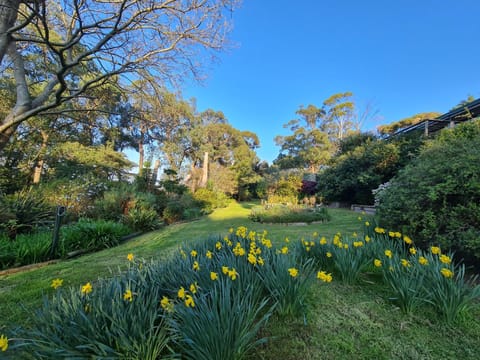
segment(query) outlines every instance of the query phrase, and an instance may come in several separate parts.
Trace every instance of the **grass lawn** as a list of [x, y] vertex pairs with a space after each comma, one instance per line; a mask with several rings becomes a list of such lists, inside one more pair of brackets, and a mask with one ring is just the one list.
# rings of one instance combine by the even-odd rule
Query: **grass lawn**
[[[341, 359], [345, 358], [366, 359], [477, 359], [480, 352], [480, 308], [476, 308], [474, 312], [454, 326], [444, 325], [433, 312], [406, 316], [388, 301], [387, 289], [379, 280], [370, 274], [365, 274], [358, 285], [348, 286], [335, 281], [329, 284], [316, 284], [309, 295], [310, 309], [304, 318], [298, 319], [272, 318], [262, 333], [271, 336], [270, 341], [258, 349], [252, 359]], [[119, 268], [126, 265], [126, 254], [133, 253], [138, 257], [162, 259], [166, 257], [184, 242], [197, 241], [214, 234], [226, 234], [229, 228], [242, 225], [257, 231], [267, 230], [272, 241], [279, 242], [288, 236], [292, 241], [316, 232], [330, 239], [338, 231], [348, 234], [359, 230], [361, 223], [358, 219], [359, 214], [345, 210], [331, 209], [332, 220], [328, 223], [300, 226], [270, 225], [251, 222], [248, 218], [249, 210], [255, 203], [232, 203], [228, 208], [219, 210], [197, 221], [173, 225], [152, 233], [145, 234], [114, 248], [32, 270], [0, 277], [0, 334], [15, 324], [26, 326], [33, 310], [41, 304], [43, 295], [54, 293], [49, 284], [53, 278], [64, 278], [64, 286], [78, 286], [101, 277], [108, 277]]]

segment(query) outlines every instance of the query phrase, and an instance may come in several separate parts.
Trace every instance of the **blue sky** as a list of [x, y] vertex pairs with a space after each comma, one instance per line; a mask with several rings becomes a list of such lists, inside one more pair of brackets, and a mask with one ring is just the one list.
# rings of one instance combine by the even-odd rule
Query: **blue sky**
[[375, 130], [377, 125], [389, 123], [422, 112], [432, 111], [445, 112], [470, 95], [480, 98], [480, 49], [478, 45], [480, 30], [480, 0], [474, 0], [297, 0], [244, 0], [242, 7], [233, 13], [234, 29], [230, 37], [238, 45], [220, 56], [220, 62], [210, 67], [205, 84], [186, 83], [183, 92], [183, 98], [196, 97], [199, 112], [209, 108], [223, 111], [231, 124], [237, 129], [254, 131], [260, 137], [261, 147], [257, 152], [261, 159], [271, 162], [278, 154], [279, 148], [274, 145], [273, 137], [287, 132], [282, 125], [295, 117], [295, 111], [302, 105], [314, 104], [320, 107], [324, 100], [334, 93], [352, 91], [360, 109], [370, 102], [379, 113], [378, 119], [365, 123], [362, 130]]

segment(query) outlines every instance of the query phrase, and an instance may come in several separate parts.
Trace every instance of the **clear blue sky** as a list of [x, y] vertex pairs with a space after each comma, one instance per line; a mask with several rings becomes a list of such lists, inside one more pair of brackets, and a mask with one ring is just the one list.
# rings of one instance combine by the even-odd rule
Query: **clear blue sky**
[[374, 130], [377, 125], [393, 122], [420, 112], [432, 111], [445, 112], [470, 95], [480, 98], [480, 20], [480, 0], [297, 0], [244, 0], [242, 7], [233, 14], [234, 30], [230, 37], [239, 46], [221, 55], [221, 62], [209, 68], [207, 81], [202, 85], [187, 83], [183, 90], [183, 98], [196, 97], [199, 112], [209, 108], [223, 111], [231, 124], [237, 129], [254, 131], [260, 137], [261, 147], [257, 153], [262, 160], [273, 161], [280, 149], [274, 145], [273, 137], [287, 132], [282, 125], [295, 117], [295, 111], [302, 105], [314, 104], [320, 107], [323, 101], [334, 93], [352, 91], [360, 108], [371, 102], [379, 112], [381, 118], [365, 124], [363, 130]]

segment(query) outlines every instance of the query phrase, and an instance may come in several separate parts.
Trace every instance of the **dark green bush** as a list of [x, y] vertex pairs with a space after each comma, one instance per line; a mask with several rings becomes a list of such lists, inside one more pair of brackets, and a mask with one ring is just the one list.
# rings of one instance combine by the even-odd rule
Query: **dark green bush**
[[17, 235], [16, 239], [14, 240], [9, 239], [5, 236], [0, 237], [0, 269], [10, 268], [9, 267], [26, 265], [45, 261], [49, 259], [50, 250], [52, 241], [52, 232], [40, 232], [38, 233]]
[[183, 219], [183, 214], [185, 209], [182, 205], [182, 204], [177, 201], [172, 201], [167, 204], [167, 205], [163, 212], [163, 217], [164, 221], [168, 224], [170, 224], [174, 223]]
[[69, 252], [79, 250], [93, 251], [111, 247], [118, 245], [120, 242], [122, 237], [131, 233], [131, 229], [126, 225], [110, 221], [98, 220], [80, 219], [78, 223], [72, 225], [64, 226], [61, 230], [60, 248], [59, 249], [61, 255], [64, 256]]
[[49, 221], [53, 221], [53, 208], [49, 205], [31, 189], [25, 189], [12, 195], [0, 196], [0, 231], [5, 231], [12, 239], [17, 234], [26, 233], [31, 231], [36, 227], [40, 226]]
[[391, 181], [389, 186], [378, 194], [378, 213], [382, 225], [391, 229], [400, 229], [409, 234], [419, 245], [439, 244], [444, 248], [463, 253], [464, 257], [474, 256], [480, 261], [480, 122], [476, 121], [461, 125], [452, 130], [444, 130], [438, 138], [428, 143], [417, 158], [407, 166]]
[[135, 208], [129, 210], [128, 214], [122, 217], [122, 223], [123, 223], [135, 231], [149, 231], [157, 229], [161, 226], [159, 219], [159, 216], [155, 210], [146, 208], [138, 207], [140, 208], [135, 207]]

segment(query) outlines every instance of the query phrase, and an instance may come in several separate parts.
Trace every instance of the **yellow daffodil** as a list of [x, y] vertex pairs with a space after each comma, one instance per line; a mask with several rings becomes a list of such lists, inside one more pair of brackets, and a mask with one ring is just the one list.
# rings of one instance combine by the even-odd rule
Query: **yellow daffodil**
[[259, 256], [257, 259], [257, 263], [261, 266], [265, 265], [264, 264], [264, 261], [262, 257]]
[[287, 246], [285, 246], [281, 248], [281, 253], [284, 254], [288, 254], [289, 250]]
[[387, 251], [386, 249], [384, 253], [388, 258], [392, 258], [392, 251], [387, 249]]
[[232, 268], [232, 269], [228, 271], [228, 276], [229, 276], [231, 280], [236, 280], [238, 274], [234, 268]]
[[406, 244], [411, 245], [413, 242], [410, 237], [409, 237], [405, 235], [404, 235], [403, 239]]
[[352, 236], [355, 238], [359, 235], [355, 232], [353, 232]]
[[253, 265], [256, 265], [257, 263], [257, 259], [255, 255], [251, 253], [250, 252], [247, 258], [248, 262]]
[[442, 263], [446, 264], [450, 264], [452, 261], [450, 257], [446, 255], [442, 254], [443, 255], [440, 255], [439, 259]]
[[332, 257], [332, 253], [330, 252], [326, 252], [326, 256], [327, 258], [331, 258]]
[[62, 286], [63, 284], [63, 279], [61, 279], [57, 278], [57, 279], [52, 280], [51, 287], [54, 289], [56, 289]]
[[232, 232], [233, 234], [234, 229], [231, 227], [229, 230], [230, 235]]
[[127, 289], [123, 295], [123, 299], [126, 301], [132, 302], [133, 300], [133, 294], [131, 290], [129, 289]]
[[317, 278], [324, 282], [326, 282], [328, 283], [332, 281], [332, 275], [330, 274], [328, 274], [324, 271], [319, 271], [317, 274]]
[[182, 249], [181, 248], [180, 253], [184, 259], [187, 257], [187, 256], [184, 250]]
[[82, 286], [81, 291], [82, 294], [86, 295], [92, 292], [92, 286], [90, 282], [87, 282], [86, 284]]
[[288, 237], [285, 237], [284, 241], [286, 242], [284, 243], [289, 243], [290, 241]]
[[222, 266], [222, 273], [225, 275], [227, 275], [229, 271], [229, 268], [226, 266]]
[[313, 237], [317, 237], [319, 235], [318, 232], [314, 232], [312, 235]]
[[389, 237], [394, 237], [395, 235], [396, 234], [392, 231], [389, 231], [388, 233]]
[[217, 250], [220, 250], [222, 248], [222, 244], [219, 242], [217, 242], [216, 245], [215, 244]]
[[214, 272], [210, 272], [210, 277], [212, 281], [214, 281], [218, 279], [218, 273]]
[[413, 247], [409, 249], [410, 254], [415, 255], [417, 252], [416, 248], [413, 248]]
[[184, 287], [182, 287], [178, 290], [177, 294], [178, 298], [183, 299], [185, 298], [186, 293]]
[[377, 259], [375, 259], [374, 262], [374, 266], [377, 267], [381, 267], [382, 265], [382, 264], [381, 260]]
[[200, 267], [198, 261], [194, 261], [192, 268], [194, 271], [199, 271]]
[[394, 232], [394, 237], [399, 238], [403, 237], [401, 236], [403, 235], [399, 232]]
[[195, 303], [193, 297], [190, 295], [186, 295], [185, 300], [185, 305], [188, 307], [193, 307], [191, 308], [195, 307]]
[[380, 227], [375, 227], [374, 230], [376, 233], [381, 234], [385, 234], [386, 231], [384, 231], [386, 230]]
[[323, 237], [321, 238], [319, 243], [321, 244], [319, 245], [326, 245], [327, 243], [327, 241], [325, 237]]
[[164, 296], [163, 296], [160, 302], [161, 306], [165, 311], [169, 312], [173, 312], [174, 308], [174, 304], [172, 303], [168, 297]]
[[4, 352], [8, 349], [8, 339], [5, 335], [1, 335], [0, 338], [0, 349], [3, 353]]
[[365, 237], [365, 241], [366, 243], [370, 242], [371, 238], [367, 235]]
[[401, 259], [401, 262], [402, 266], [407, 267], [411, 266], [409, 261], [405, 259]]
[[298, 270], [295, 268], [289, 268], [288, 271], [291, 277], [296, 277], [298, 274]]
[[370, 224], [367, 220], [365, 223], [365, 227], [366, 225], [367, 227], [371, 225]]
[[134, 260], [134, 254], [132, 253], [128, 253], [127, 256], [127, 260], [131, 262], [132, 261]]
[[213, 255], [214, 254], [210, 251], [208, 251], [206, 252], [206, 256], [208, 259], [212, 259]]
[[449, 269], [447, 268], [442, 268], [440, 271], [442, 275], [446, 278], [453, 278], [454, 273]]
[[196, 293], [198, 289], [198, 285], [196, 282], [191, 284], [189, 290], [190, 288], [190, 292], [193, 294], [197, 294]]
[[197, 252], [196, 250], [191, 250], [190, 254], [192, 257], [196, 257], [198, 253]]
[[428, 261], [425, 257], [421, 256], [420, 255], [418, 262], [422, 265], [428, 265]]
[[431, 249], [431, 253], [435, 255], [439, 255], [441, 254], [441, 250], [440, 247], [435, 246], [431, 246], [430, 251]]

